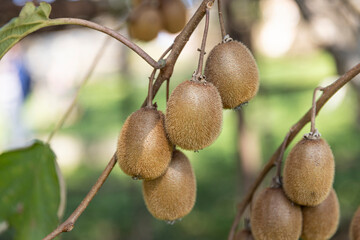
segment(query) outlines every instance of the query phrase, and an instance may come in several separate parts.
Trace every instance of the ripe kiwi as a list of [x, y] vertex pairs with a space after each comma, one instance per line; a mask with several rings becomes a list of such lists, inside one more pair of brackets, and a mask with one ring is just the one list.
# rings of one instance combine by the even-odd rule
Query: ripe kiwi
[[188, 214], [192, 209], [195, 203], [196, 195], [196, 179], [190, 163], [187, 157], [182, 152], [174, 150], [171, 162], [165, 174], [157, 179], [147, 181], [143, 181], [143, 192], [145, 203], [150, 213], [156, 218], [167, 221], [173, 221], [181, 218]]
[[333, 188], [330, 193], [324, 201], [318, 205], [314, 207], [302, 207], [303, 221], [303, 227], [301, 239], [305, 240], [321, 240], [330, 239], [335, 233], [338, 227], [339, 219], [340, 212], [338, 198]]
[[360, 240], [360, 206], [355, 213], [351, 222], [350, 228], [350, 232], [349, 234], [350, 236], [350, 240]]
[[154, 108], [145, 107], [138, 110], [130, 115], [126, 120], [119, 135], [117, 149], [117, 158], [121, 169], [127, 174], [135, 178], [148, 179], [155, 179], [165, 172], [170, 162], [172, 154], [172, 146], [167, 137], [164, 126], [164, 114]]
[[254, 240], [254, 239], [250, 230], [244, 229], [240, 231], [236, 234], [235, 239], [236, 240]]
[[334, 176], [334, 158], [331, 149], [325, 140], [320, 138], [310, 139], [305, 137], [295, 145], [289, 154], [284, 165], [283, 180], [283, 184], [284, 190], [289, 199], [300, 205], [307, 206], [315, 206], [321, 203], [328, 195], [332, 187]]
[[172, 143], [184, 149], [191, 150], [197, 150], [205, 148], [214, 142], [221, 132], [222, 122], [222, 105], [220, 96], [216, 88], [213, 84], [206, 82], [189, 80], [178, 85], [172, 92], [168, 101], [165, 122], [166, 130]]
[[254, 238], [258, 240], [280, 240], [284, 239], [289, 240], [298, 240], [301, 234], [302, 222], [302, 216], [300, 207], [289, 201], [281, 188], [267, 188], [260, 193], [256, 200], [251, 212], [251, 229]]
[[259, 74], [257, 65], [253, 56], [246, 46], [239, 42], [235, 41], [231, 41], [229, 42], [221, 43], [214, 47], [209, 54], [206, 63], [204, 73], [206, 80], [214, 84], [218, 89], [225, 109], [233, 109], [253, 98], [257, 93], [259, 86]]
[[158, 33], [162, 27], [162, 21], [161, 16], [159, 11], [156, 7], [151, 4], [146, 4], [144, 3], [134, 9], [134, 10], [129, 17], [128, 22], [128, 31], [131, 37], [143, 41], [148, 41], [152, 40], [157, 37]]
[[170, 33], [176, 33], [183, 29], [186, 23], [186, 7], [182, 1], [180, 0], [161, 0], [160, 3], [160, 10], [163, 22], [163, 28]]

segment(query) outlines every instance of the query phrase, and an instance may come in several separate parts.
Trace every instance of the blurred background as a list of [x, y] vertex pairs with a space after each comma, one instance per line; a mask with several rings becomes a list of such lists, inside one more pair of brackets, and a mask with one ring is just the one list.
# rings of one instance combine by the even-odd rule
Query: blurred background
[[[192, 212], [181, 221], [171, 225], [153, 218], [146, 209], [141, 192], [141, 182], [132, 180], [116, 166], [104, 185], [80, 218], [71, 232], [62, 234], [61, 239], [108, 239], [148, 240], [157, 239], [226, 239], [235, 215], [236, 206], [261, 168], [281, 143], [288, 130], [311, 106], [313, 88], [320, 85], [324, 87], [360, 61], [360, 0], [223, 0], [226, 28], [232, 38], [242, 41], [253, 51], [259, 67], [261, 79], [259, 94], [239, 111], [224, 110], [224, 121], [222, 134], [213, 145], [197, 153], [184, 151], [192, 163], [197, 179], [197, 202]], [[84, 28], [64, 26], [48, 28], [28, 36], [7, 53], [0, 62], [0, 152], [26, 145], [34, 138], [45, 141], [70, 104], [81, 81], [106, 38], [104, 34]], [[55, 135], [51, 142], [66, 182], [67, 197], [65, 217], [69, 216], [87, 193], [110, 159], [115, 150], [118, 134], [127, 116], [139, 108], [147, 95], [148, 78], [152, 70], [142, 59], [115, 40], [110, 40], [88, 84], [82, 88], [76, 107], [62, 129]], [[338, 195], [341, 208], [341, 219], [338, 231], [333, 239], [346, 239], [351, 218], [360, 203], [360, 79], [355, 79], [337, 93], [322, 109], [317, 119], [317, 128], [330, 145], [335, 156], [336, 168], [334, 187]], [[131, 10], [131, 0], [53, 0], [51, 17], [76, 17], [91, 20], [111, 28], [117, 28]], [[178, 59], [171, 81], [170, 90], [184, 80], [190, 79], [197, 66], [198, 54], [204, 26], [202, 21]], [[156, 39], [148, 43], [136, 42], [156, 60], [170, 45], [177, 35], [160, 32]], [[0, 27], [17, 15], [25, 0], [2, 0], [0, 4]], [[221, 39], [216, 5], [211, 11], [211, 20], [206, 52], [210, 51]], [[163, 86], [155, 99], [160, 110], [165, 111], [165, 87]], [[200, 4], [200, 0], [185, 0], [189, 18]], [[13, 231], [4, 227], [0, 231], [0, 239], [11, 239]], [[311, 128], [308, 124], [294, 141], [288, 150]], [[276, 171], [271, 171], [262, 186], [267, 187]], [[128, 36], [126, 26], [120, 32]]]

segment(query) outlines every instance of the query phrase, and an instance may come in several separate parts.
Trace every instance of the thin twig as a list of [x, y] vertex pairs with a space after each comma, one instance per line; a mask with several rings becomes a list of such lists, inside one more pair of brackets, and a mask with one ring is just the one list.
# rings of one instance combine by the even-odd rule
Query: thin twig
[[[252, 186], [244, 198], [243, 201], [238, 204], [237, 211], [234, 221], [229, 233], [228, 240], [233, 240], [235, 235], [236, 230], [239, 223], [242, 215], [247, 206], [251, 201], [254, 193], [269, 171], [273, 168], [275, 163], [279, 157], [281, 150], [281, 144], [277, 149], [263, 169], [260, 173]], [[322, 89], [323, 93], [321, 97], [316, 101], [316, 115], [325, 104], [333, 95], [353, 78], [360, 73], [360, 63], [359, 63], [348, 71], [334, 82], [326, 87]], [[285, 148], [289, 145], [302, 128], [309, 122], [311, 121], [312, 109], [314, 108], [310, 108], [306, 114], [295, 124], [291, 128], [289, 131], [288, 141], [287, 142]]]
[[281, 146], [280, 154], [279, 155], [278, 159], [276, 163], [277, 168], [276, 177], [279, 182], [280, 186], [281, 184], [281, 171], [283, 159], [283, 157], [285, 150], [286, 146], [288, 143], [288, 139], [290, 135], [290, 132], [288, 132], [285, 137]]
[[168, 102], [170, 89], [170, 79], [167, 79], [166, 82], [166, 104]]
[[86, 84], [89, 80], [94, 71], [102, 56], [109, 43], [110, 37], [107, 37], [98, 51], [93, 61], [86, 74], [80, 83], [73, 99], [70, 105], [62, 117], [48, 137], [46, 143], [49, 144], [56, 132], [60, 129], [61, 129], [66, 120], [76, 105], [80, 92], [80, 91]]
[[55, 19], [52, 19], [48, 20], [49, 25], [78, 25], [90, 28], [104, 33], [118, 40], [138, 54], [141, 57], [150, 65], [154, 68], [158, 69], [161, 68], [161, 64], [157, 62], [151, 57], [141, 48], [133, 42], [121, 34], [111, 29], [93, 22], [81, 19], [73, 18], [59, 18]]
[[317, 91], [321, 91], [323, 89], [322, 87], [319, 87], [315, 88], [315, 89], [313, 93], [312, 106], [311, 124], [311, 134], [315, 134], [316, 129], [315, 126], [316, 110], [316, 95]]
[[211, 6], [212, 8], [212, 4], [210, 1], [207, 5], [206, 12], [206, 17], [204, 30], [202, 42], [200, 50], [200, 54], [199, 58], [198, 65], [197, 69], [194, 75], [195, 80], [199, 80], [200, 77], [201, 79], [203, 66], [203, 61], [205, 53], [206, 42], [208, 33], [209, 26], [210, 10]]
[[222, 1], [220, 0], [218, 0], [218, 12], [220, 27], [221, 31], [222, 39], [224, 39], [226, 35], [226, 32], [224, 24], [224, 20], [222, 10]]
[[115, 153], [104, 170], [86, 196], [75, 210], [69, 217], [69, 218], [60, 225], [52, 232], [44, 238], [42, 239], [45, 240], [49, 240], [53, 239], [57, 236], [63, 232], [68, 232], [72, 230], [76, 221], [86, 208], [104, 183], [111, 172], [117, 161], [116, 157]]
[[152, 107], [152, 94], [153, 80], [155, 76], [157, 69], [154, 68], [152, 72], [150, 77], [149, 78], [148, 92], [147, 103], [147, 107]]
[[[153, 80], [155, 76], [156, 70], [158, 69], [154, 69], [151, 74], [150, 78], [149, 79], [148, 93], [147, 98], [147, 106], [150, 107], [152, 106], [152, 101], [154, 97], [153, 96]], [[173, 46], [173, 44], [169, 47], [168, 47], [160, 57], [158, 61], [160, 63], [164, 58], [171, 50]]]

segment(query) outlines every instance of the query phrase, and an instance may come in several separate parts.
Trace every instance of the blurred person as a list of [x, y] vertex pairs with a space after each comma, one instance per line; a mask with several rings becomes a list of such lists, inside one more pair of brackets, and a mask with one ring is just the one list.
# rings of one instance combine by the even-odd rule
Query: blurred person
[[23, 51], [20, 45], [16, 44], [1, 60], [0, 63], [0, 114], [3, 127], [2, 133], [0, 137], [2, 141], [2, 146], [0, 146], [0, 151], [23, 147], [28, 141], [30, 137], [30, 133], [23, 122], [22, 115], [22, 109], [24, 102], [30, 91], [31, 82], [31, 78], [23, 56]]

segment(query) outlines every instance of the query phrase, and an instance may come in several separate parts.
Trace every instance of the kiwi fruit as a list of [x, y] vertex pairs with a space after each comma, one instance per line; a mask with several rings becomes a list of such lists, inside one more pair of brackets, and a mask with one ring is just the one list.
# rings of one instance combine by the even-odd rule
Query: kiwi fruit
[[355, 213], [351, 222], [350, 228], [350, 232], [349, 234], [350, 236], [350, 240], [360, 240], [360, 206]]
[[302, 217], [301, 208], [290, 201], [288, 199], [281, 188], [267, 188], [261, 192], [254, 203], [251, 213], [251, 230], [254, 238], [257, 240], [298, 240], [301, 234], [302, 224]]
[[160, 9], [161, 15], [163, 22], [163, 29], [170, 33], [176, 33], [182, 30], [184, 27], [186, 23], [186, 17], [187, 13], [186, 11], [186, 7], [182, 1], [180, 0], [161, 0], [160, 3]]
[[228, 41], [230, 42], [221, 43], [214, 47], [209, 54], [206, 63], [204, 73], [206, 80], [214, 84], [219, 91], [222, 101], [224, 109], [232, 109], [237, 107], [253, 98], [257, 93], [259, 86], [259, 73], [257, 65], [253, 56], [246, 46], [237, 41]]
[[121, 169], [127, 174], [135, 178], [144, 179], [154, 179], [164, 174], [170, 162], [173, 148], [167, 137], [164, 126], [164, 114], [151, 107], [146, 107], [138, 110], [130, 115], [126, 120], [119, 135], [116, 156]]
[[137, 39], [143, 41], [150, 41], [156, 38], [159, 32], [162, 28], [162, 21], [160, 13], [157, 7], [151, 4], [146, 4], [144, 3], [134, 9], [128, 19], [128, 31], [131, 38]]
[[167, 105], [165, 124], [168, 135], [172, 143], [186, 150], [197, 150], [202, 149], [212, 144], [220, 134], [222, 126], [222, 105], [220, 96], [215, 86], [208, 82], [190, 80], [181, 83], [174, 89], [169, 98]]
[[333, 154], [329, 146], [325, 140], [321, 138], [315, 138], [313, 139], [305, 137], [295, 145], [290, 152], [285, 162], [283, 176], [283, 183], [284, 191], [291, 201], [304, 206], [315, 206], [323, 202], [330, 192], [332, 187], [334, 176], [335, 166]]
[[303, 221], [303, 227], [301, 239], [305, 240], [326, 240], [331, 238], [335, 233], [337, 229], [339, 221], [340, 212], [338, 199], [335, 191], [332, 189], [327, 197], [323, 202], [318, 205], [314, 207], [302, 207]]
[[254, 240], [254, 237], [253, 239], [252, 234], [250, 230], [244, 229], [240, 231], [236, 234], [235, 239], [236, 240]]
[[196, 195], [196, 179], [190, 163], [187, 157], [181, 152], [176, 149], [173, 153], [172, 159], [168, 168], [165, 174], [157, 179], [143, 181], [143, 194], [146, 206], [151, 214], [158, 219], [168, 221], [173, 221], [181, 218], [188, 214], [192, 209], [195, 203]]

